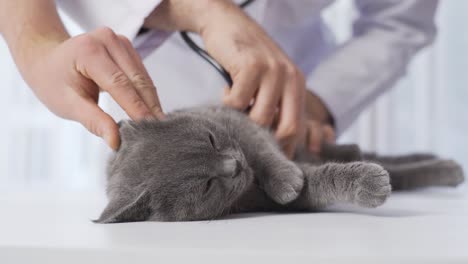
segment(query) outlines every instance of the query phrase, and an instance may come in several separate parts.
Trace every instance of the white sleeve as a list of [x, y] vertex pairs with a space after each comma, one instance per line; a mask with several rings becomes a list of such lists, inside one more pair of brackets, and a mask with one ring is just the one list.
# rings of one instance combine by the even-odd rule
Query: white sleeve
[[397, 80], [404, 74], [408, 63], [418, 50], [432, 42], [436, 33], [434, 18], [438, 0], [354, 0], [360, 15], [353, 25], [353, 37], [323, 61], [307, 79], [308, 88], [319, 96], [327, 106], [333, 116], [338, 134], [342, 133], [358, 116], [364, 108], [374, 101], [380, 94], [392, 87]]
[[99, 27], [106, 26], [112, 29], [117, 33], [125, 36], [130, 39], [143, 57], [163, 43], [169, 37], [170, 32], [153, 30], [137, 37], [137, 35], [144, 22], [144, 19], [163, 1], [161, 0], [78, 0], [58, 0], [56, 5], [61, 9], [72, 19], [86, 31], [89, 31]]

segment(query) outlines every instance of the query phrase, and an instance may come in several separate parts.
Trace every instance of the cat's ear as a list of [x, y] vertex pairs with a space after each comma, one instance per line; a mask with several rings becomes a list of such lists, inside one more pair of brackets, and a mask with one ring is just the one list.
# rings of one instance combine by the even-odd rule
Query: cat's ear
[[149, 192], [145, 190], [140, 193], [136, 198], [116, 197], [113, 199], [111, 199], [99, 218], [99, 219], [92, 221], [98, 223], [112, 223], [129, 222], [133, 222], [144, 221], [148, 219], [152, 212], [150, 206], [151, 196]]

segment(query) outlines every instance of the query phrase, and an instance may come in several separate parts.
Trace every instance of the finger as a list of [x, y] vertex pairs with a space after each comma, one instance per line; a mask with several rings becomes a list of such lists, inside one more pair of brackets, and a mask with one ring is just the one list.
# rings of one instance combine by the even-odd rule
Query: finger
[[153, 116], [144, 102], [136, 91], [131, 82], [126, 75], [114, 62], [105, 48], [101, 47], [102, 48], [95, 48], [95, 51], [86, 56], [77, 57], [76, 67], [81, 74], [92, 80], [105, 91], [107, 91], [112, 97], [124, 110], [133, 120], [139, 120], [151, 117]]
[[321, 149], [322, 139], [322, 131], [321, 126], [317, 121], [313, 120], [309, 120], [307, 123], [308, 129], [307, 142], [308, 150], [313, 153], [315, 154], [319, 154]]
[[295, 151], [297, 146], [297, 141], [289, 141], [287, 144], [282, 146], [283, 151], [287, 158], [292, 159], [294, 158]]
[[91, 33], [96, 38], [103, 44], [113, 60], [116, 64], [125, 74], [138, 94], [145, 103], [150, 111], [156, 116], [162, 117], [163, 115], [158, 98], [156, 93], [156, 89], [139, 56], [127, 38], [123, 36], [118, 36], [110, 28], [100, 28]]
[[301, 123], [302, 122], [304, 109], [303, 108], [303, 96], [302, 96], [304, 89], [298, 82], [292, 80], [292, 86], [287, 87], [284, 91], [284, 95], [281, 99], [279, 113], [278, 126], [275, 135], [276, 138], [285, 145], [290, 144], [287, 142], [296, 142], [299, 135]]
[[226, 97], [228, 97], [231, 91], [231, 88], [229, 86], [225, 86], [227, 87], [224, 87], [223, 92], [223, 98]]
[[228, 94], [223, 99], [224, 104], [233, 108], [243, 111], [249, 106], [255, 94], [259, 87], [259, 74], [252, 74], [252, 71], [244, 70], [237, 76], [233, 79], [234, 82], [232, 87]]
[[[129, 40], [125, 36], [117, 35], [121, 43], [130, 57], [133, 64], [126, 64], [126, 66], [120, 66], [127, 74], [132, 82], [138, 93], [142, 98], [152, 113], [159, 119], [164, 118], [164, 115], [157, 92], [157, 90], [152, 81], [139, 55], [134, 48]], [[116, 62], [120, 65], [120, 62]]]
[[326, 143], [335, 143], [336, 139], [336, 135], [334, 130], [331, 125], [325, 124], [327, 125], [323, 125], [322, 130], [323, 136], [324, 134], [324, 139]]
[[93, 102], [84, 100], [80, 105], [79, 114], [74, 119], [79, 122], [88, 129], [91, 133], [104, 139], [107, 145], [114, 150], [117, 150], [120, 144], [119, 130], [118, 126], [111, 116], [104, 112], [98, 105]]
[[249, 116], [253, 120], [258, 124], [265, 127], [271, 127], [278, 109], [279, 103], [283, 88], [284, 84], [283, 80], [282, 75], [278, 74], [279, 75], [271, 76], [264, 81], [261, 86], [255, 99], [255, 102]]

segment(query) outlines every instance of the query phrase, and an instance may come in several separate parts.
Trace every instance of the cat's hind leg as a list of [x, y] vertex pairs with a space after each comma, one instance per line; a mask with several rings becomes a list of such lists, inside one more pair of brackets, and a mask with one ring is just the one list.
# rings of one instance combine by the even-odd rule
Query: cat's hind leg
[[381, 164], [385, 167], [387, 165], [392, 165], [409, 164], [409, 163], [425, 161], [434, 160], [438, 159], [439, 158], [435, 155], [430, 153], [417, 153], [402, 155], [391, 156], [389, 155], [381, 155], [374, 153], [363, 153], [363, 159], [368, 161], [375, 162]]
[[464, 174], [461, 166], [452, 160], [447, 160], [438, 159], [434, 160], [429, 160], [397, 165], [390, 165], [384, 166], [390, 174], [392, 187], [396, 190], [403, 190], [434, 186], [450, 186], [454, 187], [460, 184], [464, 181]]
[[299, 198], [291, 204], [293, 208], [303, 210], [310, 210], [323, 208], [336, 202], [350, 202], [365, 207], [376, 207], [384, 203], [391, 192], [390, 180], [388, 172], [379, 165], [374, 163], [362, 162], [353, 162], [351, 163], [329, 163], [319, 166], [315, 166], [308, 164], [300, 164], [300, 168], [303, 170], [305, 178], [304, 188]]

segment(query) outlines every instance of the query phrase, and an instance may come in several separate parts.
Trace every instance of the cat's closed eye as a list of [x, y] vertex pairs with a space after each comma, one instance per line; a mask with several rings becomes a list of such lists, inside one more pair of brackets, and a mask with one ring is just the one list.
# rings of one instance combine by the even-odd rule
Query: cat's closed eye
[[213, 187], [213, 183], [214, 179], [212, 178], [210, 178], [207, 182], [206, 180], [206, 184], [204, 193], [206, 194], [210, 192], [210, 191]]
[[209, 133], [209, 140], [214, 150], [218, 150], [214, 136], [212, 133]]

